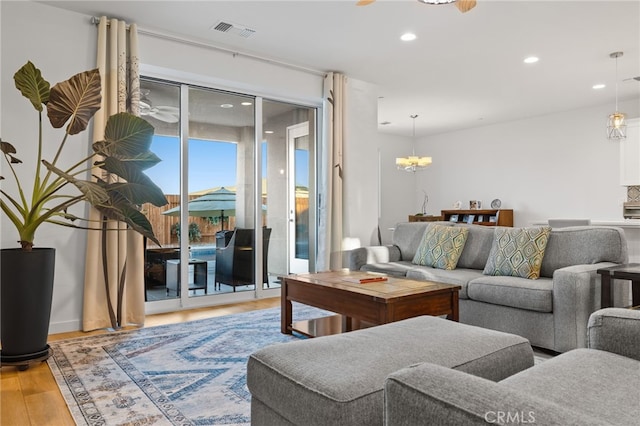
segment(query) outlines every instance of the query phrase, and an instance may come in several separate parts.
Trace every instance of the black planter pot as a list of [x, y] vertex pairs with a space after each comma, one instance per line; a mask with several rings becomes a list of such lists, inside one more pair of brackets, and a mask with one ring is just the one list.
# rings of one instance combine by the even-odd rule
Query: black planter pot
[[1, 339], [0, 361], [2, 365], [15, 365], [26, 369], [30, 363], [47, 359], [51, 353], [47, 341], [50, 319], [53, 289], [55, 258], [55, 248], [35, 248], [31, 251], [24, 251], [20, 249], [0, 249], [0, 325]]

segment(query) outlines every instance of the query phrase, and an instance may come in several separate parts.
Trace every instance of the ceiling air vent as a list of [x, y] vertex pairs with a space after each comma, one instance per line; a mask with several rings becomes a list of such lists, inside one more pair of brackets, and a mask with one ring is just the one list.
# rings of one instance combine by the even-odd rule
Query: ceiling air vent
[[220, 32], [232, 34], [242, 37], [247, 38], [254, 34], [256, 31], [247, 27], [243, 25], [232, 23], [225, 21], [220, 21], [210, 28]]

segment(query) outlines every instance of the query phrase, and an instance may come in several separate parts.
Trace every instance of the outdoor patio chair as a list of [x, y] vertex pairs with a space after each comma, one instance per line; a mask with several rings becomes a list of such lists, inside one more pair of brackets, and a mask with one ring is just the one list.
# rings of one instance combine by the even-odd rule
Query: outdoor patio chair
[[[226, 247], [216, 247], [215, 285], [218, 290], [221, 284], [225, 284], [233, 287], [234, 293], [237, 286], [254, 285], [254, 273], [255, 269], [253, 252], [254, 246], [254, 229], [236, 229], [230, 239]], [[267, 264], [268, 250], [271, 228], [263, 228], [263, 278], [262, 282], [269, 286]]]

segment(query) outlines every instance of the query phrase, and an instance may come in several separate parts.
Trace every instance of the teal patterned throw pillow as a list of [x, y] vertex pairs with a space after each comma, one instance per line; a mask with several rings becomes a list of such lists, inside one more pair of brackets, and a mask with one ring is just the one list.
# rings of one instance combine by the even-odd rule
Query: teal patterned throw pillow
[[539, 279], [541, 266], [551, 229], [551, 227], [512, 228], [496, 227], [493, 244], [483, 273], [487, 275], [502, 276], [514, 276], [531, 279]]
[[430, 225], [426, 230], [421, 243], [414, 257], [413, 262], [415, 264], [450, 270], [455, 269], [467, 239], [468, 233], [468, 229], [462, 227], [458, 227], [438, 225]]

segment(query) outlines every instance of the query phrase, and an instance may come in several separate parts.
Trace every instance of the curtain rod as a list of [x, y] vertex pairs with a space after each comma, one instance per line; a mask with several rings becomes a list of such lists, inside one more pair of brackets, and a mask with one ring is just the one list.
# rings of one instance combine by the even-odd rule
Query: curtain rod
[[[208, 43], [174, 35], [166, 34], [138, 27], [138, 33], [150, 36], [157, 38], [212, 50], [231, 54], [234, 58], [238, 56], [282, 67], [304, 72], [310, 74], [320, 76], [326, 75], [326, 72], [293, 64], [288, 63], [256, 55], [236, 51], [218, 46]], [[98, 25], [101, 19], [94, 16], [90, 18], [91, 24]], [[111, 25], [108, 20], [107, 25]], [[127, 25], [127, 30], [129, 29], [129, 25]]]

